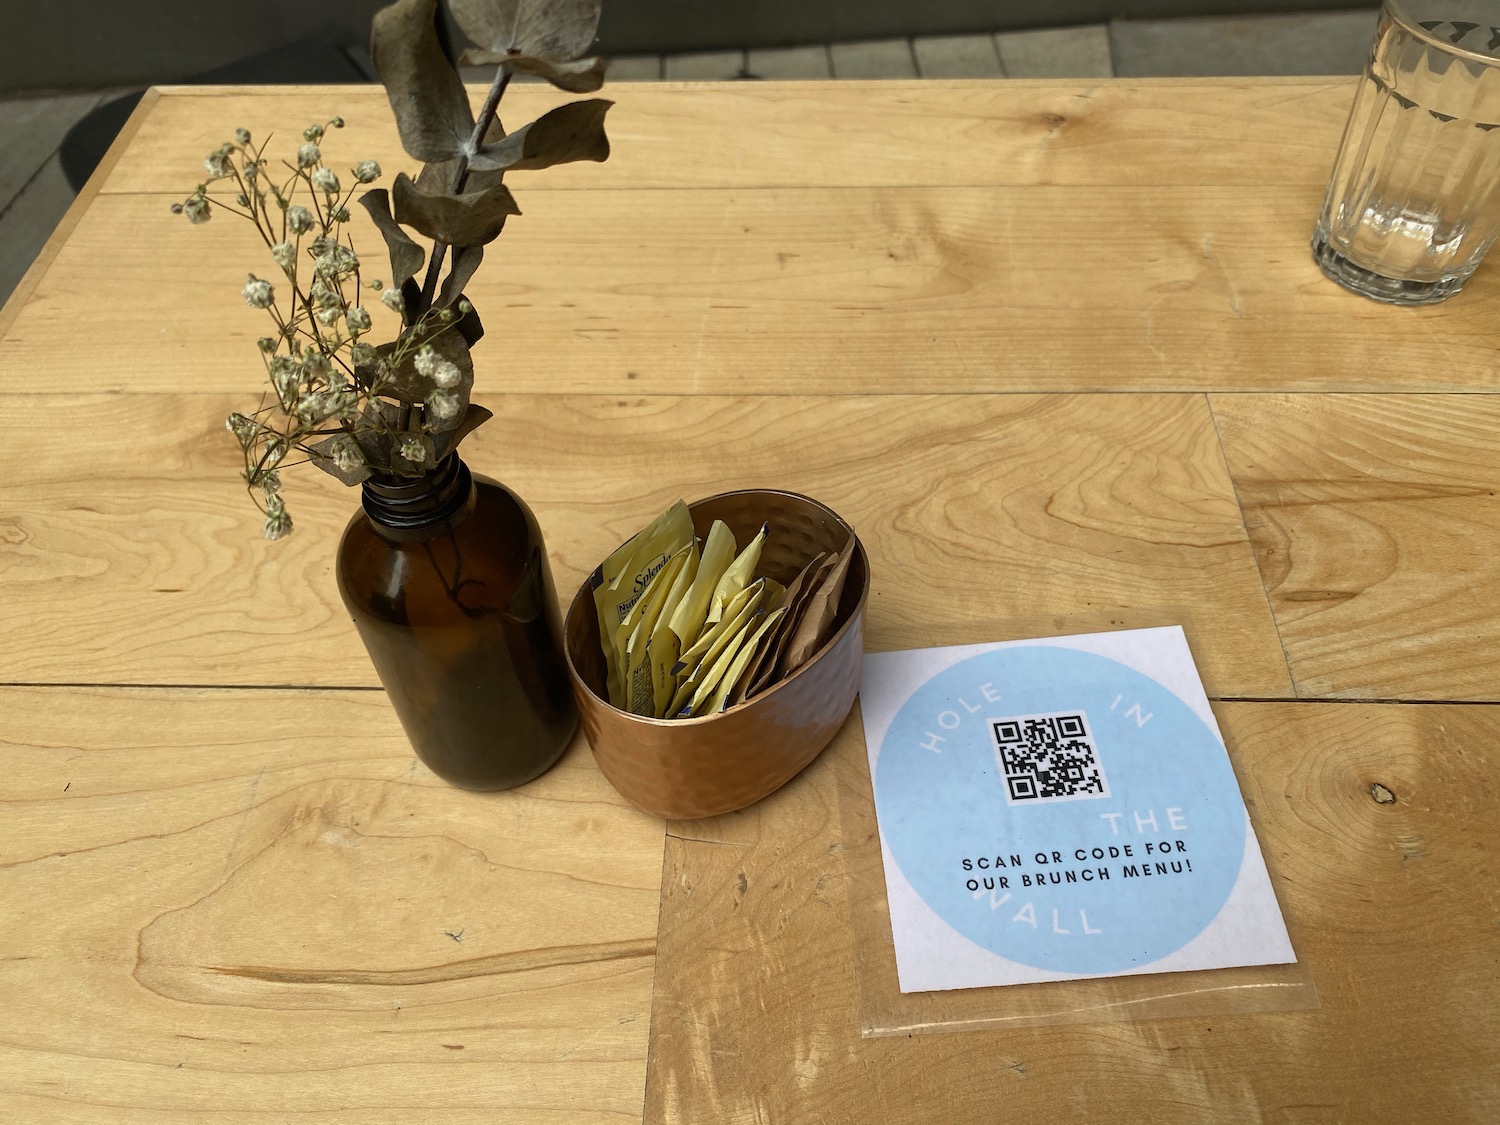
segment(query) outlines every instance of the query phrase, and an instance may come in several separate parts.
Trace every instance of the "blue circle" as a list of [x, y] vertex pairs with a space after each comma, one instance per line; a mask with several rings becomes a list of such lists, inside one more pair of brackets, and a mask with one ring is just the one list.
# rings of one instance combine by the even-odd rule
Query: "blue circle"
[[[1232, 768], [1217, 735], [1179, 697], [1151, 678], [1112, 659], [1064, 647], [1020, 645], [978, 654], [940, 672], [915, 691], [895, 716], [880, 745], [873, 790], [882, 835], [902, 874], [931, 909], [964, 937], [1009, 960], [1048, 971], [1078, 974], [1115, 974], [1156, 961], [1187, 944], [1218, 915], [1236, 882], [1244, 860], [1246, 815]], [[1010, 798], [993, 724], [1004, 719], [1082, 714], [1107, 795], [1029, 797], [1024, 760], [1010, 762], [1017, 796]], [[1063, 779], [1061, 789], [1078, 786], [1087, 752], [1074, 745], [1072, 770], [1055, 770], [1041, 781]]]

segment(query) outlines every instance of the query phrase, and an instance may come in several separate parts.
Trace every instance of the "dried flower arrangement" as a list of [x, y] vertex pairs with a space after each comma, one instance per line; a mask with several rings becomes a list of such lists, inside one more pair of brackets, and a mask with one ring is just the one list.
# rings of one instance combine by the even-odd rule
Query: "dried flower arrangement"
[[[265, 517], [265, 538], [282, 538], [292, 527], [281, 492], [281, 471], [296, 452], [350, 486], [371, 478], [420, 478], [440, 462], [491, 413], [470, 401], [474, 374], [470, 350], [484, 330], [464, 291], [490, 244], [519, 210], [504, 180], [505, 173], [609, 156], [603, 118], [612, 103], [601, 98], [570, 102], [507, 134], [496, 111], [515, 74], [537, 75], [560, 89], [585, 94], [602, 86], [605, 61], [586, 54], [596, 37], [600, 0], [450, 0], [454, 20], [478, 46], [459, 61], [498, 68], [477, 117], [440, 35], [438, 0], [398, 0], [374, 16], [371, 52], [407, 153], [424, 165], [416, 180], [399, 173], [389, 189], [366, 187], [382, 175], [373, 159], [353, 164], [347, 189], [322, 152], [329, 128], [343, 127], [341, 118], [307, 128], [283, 176], [244, 128], [205, 159], [209, 179], [173, 210], [199, 225], [221, 209], [253, 222], [284, 282], [250, 275], [240, 294], [249, 306], [270, 312], [276, 330], [258, 341], [271, 389], [254, 413], [232, 413], [226, 422], [244, 455], [246, 485]], [[351, 201], [365, 209], [389, 250], [390, 282], [366, 281], [348, 229]], [[401, 321], [393, 339], [373, 345], [374, 320], [362, 297], [366, 290]], [[409, 232], [431, 241], [430, 253]]]

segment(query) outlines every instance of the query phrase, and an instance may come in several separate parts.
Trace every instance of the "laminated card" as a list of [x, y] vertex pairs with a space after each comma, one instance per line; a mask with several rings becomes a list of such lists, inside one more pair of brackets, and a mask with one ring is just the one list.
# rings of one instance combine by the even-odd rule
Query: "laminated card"
[[1293, 962], [1295, 958], [1225, 746], [1179, 626], [1045, 639], [873, 654], [865, 657], [861, 697], [901, 992], [915, 992], [1056, 980]]

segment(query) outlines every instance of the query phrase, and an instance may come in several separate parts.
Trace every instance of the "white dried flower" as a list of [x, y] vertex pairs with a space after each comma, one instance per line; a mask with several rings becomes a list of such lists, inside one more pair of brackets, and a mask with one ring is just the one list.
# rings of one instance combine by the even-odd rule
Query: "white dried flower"
[[209, 154], [204, 163], [204, 168], [215, 177], [225, 177], [229, 175], [231, 170], [227, 147], [222, 147]]
[[261, 463], [261, 471], [268, 471], [277, 467], [285, 457], [290, 445], [284, 437], [278, 435], [268, 440], [266, 444], [266, 450]]
[[317, 225], [313, 213], [305, 207], [300, 205], [294, 205], [287, 209], [286, 216], [288, 227], [292, 232], [300, 235], [311, 231]]
[[356, 306], [349, 309], [345, 316], [345, 321], [349, 331], [354, 336], [370, 330], [371, 324], [371, 319], [367, 310], [362, 306]]
[[472, 304], [466, 299], [461, 298], [458, 303], [458, 307], [460, 314], [466, 316], [472, 311]]
[[244, 166], [242, 174], [246, 182], [253, 185], [258, 179], [260, 167], [259, 162], [248, 163]]
[[314, 280], [310, 289], [310, 298], [316, 308], [342, 308], [342, 301], [336, 289], [327, 282], [320, 274]]
[[414, 360], [414, 365], [418, 373], [426, 377], [431, 378], [436, 370], [436, 366], [440, 359], [434, 348], [430, 345], [425, 345], [418, 350]]
[[303, 139], [307, 142], [316, 142], [321, 140], [325, 131], [323, 126], [318, 124], [314, 124], [305, 129], [303, 135]]
[[399, 314], [404, 313], [404, 299], [400, 289], [388, 288], [379, 293], [381, 302], [390, 309]]
[[266, 336], [258, 339], [257, 345], [261, 352], [269, 355], [275, 352], [279, 346], [279, 342], [273, 337]]
[[253, 419], [242, 413], [236, 412], [230, 414], [226, 420], [226, 427], [236, 438], [243, 449], [249, 448], [260, 430], [259, 424]]
[[201, 196], [195, 196], [182, 203], [182, 211], [193, 225], [200, 225], [209, 221], [211, 216], [209, 203], [207, 199]]
[[289, 276], [294, 272], [297, 254], [296, 247], [290, 240], [284, 240], [271, 246], [271, 255], [276, 262]]
[[235, 139], [238, 144], [242, 146], [249, 145], [252, 139], [249, 131], [243, 128], [240, 128], [235, 131]]
[[311, 179], [314, 187], [328, 194], [335, 194], [339, 192], [340, 186], [338, 178], [331, 168], [320, 167], [312, 175]]
[[363, 451], [355, 440], [347, 435], [341, 435], [333, 440], [325, 449], [326, 455], [341, 472], [354, 472], [367, 463]]
[[266, 497], [266, 516], [263, 532], [264, 539], [275, 541], [287, 535], [292, 531], [292, 521], [286, 512], [284, 503], [278, 495]]
[[398, 447], [398, 455], [406, 461], [419, 465], [425, 465], [429, 457], [429, 445], [422, 435], [414, 433], [406, 433], [402, 438]]
[[242, 296], [248, 306], [259, 309], [268, 309], [274, 304], [274, 290], [270, 283], [250, 274], [246, 284], [242, 289]]
[[302, 365], [305, 372], [311, 379], [326, 379], [331, 369], [331, 365], [327, 355], [310, 347], [305, 352]]
[[337, 324], [341, 315], [340, 309], [336, 307], [329, 307], [317, 310], [314, 314], [315, 318], [321, 326], [330, 328]]
[[282, 401], [287, 402], [294, 398], [302, 382], [302, 366], [290, 357], [278, 355], [269, 360], [269, 376]]
[[325, 243], [326, 249], [318, 254], [314, 264], [318, 271], [327, 276], [338, 276], [352, 273], [359, 268], [359, 259], [353, 250], [348, 247], [330, 240], [319, 240]]
[[282, 486], [279, 470], [272, 469], [258, 474], [257, 482], [262, 489], [265, 496], [268, 501], [278, 496]]
[[320, 148], [310, 141], [298, 147], [297, 156], [297, 163], [300, 168], [307, 168], [317, 165], [321, 158]]
[[450, 390], [438, 390], [431, 393], [426, 400], [426, 406], [429, 412], [438, 419], [446, 421], [456, 416], [460, 409], [461, 404], [458, 395]]
[[307, 424], [315, 424], [331, 419], [344, 419], [352, 416], [357, 408], [357, 396], [354, 392], [345, 390], [327, 390], [304, 395], [296, 404], [294, 412], [299, 419]]
[[355, 342], [351, 348], [350, 356], [357, 368], [378, 363], [381, 359], [379, 353], [375, 347], [367, 343], [361, 342]]
[[364, 160], [357, 163], [353, 171], [356, 181], [362, 184], [371, 183], [380, 177], [381, 173], [380, 165], [375, 160]]

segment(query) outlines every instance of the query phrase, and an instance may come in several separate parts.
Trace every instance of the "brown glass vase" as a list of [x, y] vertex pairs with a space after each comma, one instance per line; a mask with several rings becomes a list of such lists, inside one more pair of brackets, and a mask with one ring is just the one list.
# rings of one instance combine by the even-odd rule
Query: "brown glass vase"
[[561, 621], [541, 532], [528, 506], [502, 484], [472, 473], [455, 453], [421, 479], [371, 479], [363, 484], [362, 507], [347, 526], [338, 551], [337, 576], [339, 590], [418, 757], [436, 774], [456, 786], [481, 790], [507, 789], [534, 779], [554, 764], [571, 739], [577, 721], [561, 649]]

